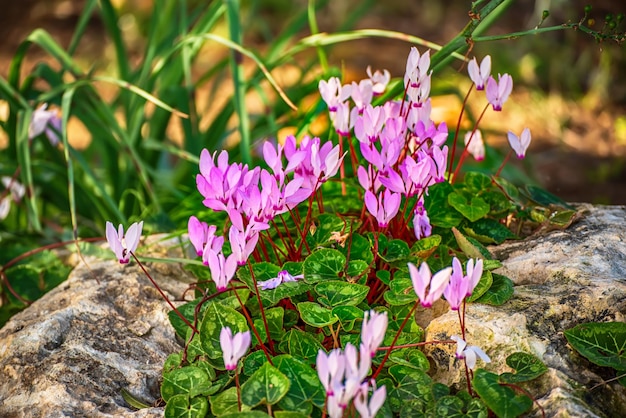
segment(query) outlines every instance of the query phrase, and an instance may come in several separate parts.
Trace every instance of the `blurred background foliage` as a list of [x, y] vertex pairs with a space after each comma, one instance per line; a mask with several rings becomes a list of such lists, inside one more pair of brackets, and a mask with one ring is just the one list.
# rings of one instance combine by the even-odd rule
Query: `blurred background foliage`
[[[161, 0], [0, 0], [0, 77], [7, 81], [0, 91], [0, 176], [14, 177], [27, 185], [27, 194], [0, 224], [0, 246], [3, 250], [0, 322], [57, 284], [65, 274], [69, 254], [55, 252], [56, 266], [47, 250], [6, 267], [12, 258], [44, 246], [53, 248], [76, 237], [102, 237], [107, 219], [120, 224], [145, 219], [145, 233], [182, 230], [191, 214], [199, 215], [205, 210], [194, 187], [200, 149], [229, 149], [233, 158], [245, 158], [246, 150], [236, 144], [248, 144], [254, 158], [263, 140], [279, 140], [289, 134], [308, 133], [328, 137], [327, 112], [317, 93], [318, 79], [340, 74], [345, 82], [365, 78], [365, 68], [389, 69], [393, 77], [402, 77], [410, 44], [402, 40], [370, 37], [325, 47], [323, 53], [298, 41], [311, 34], [312, 22], [329, 34], [356, 29], [381, 29], [415, 36], [444, 46], [467, 24], [470, 1], [342, 0], [314, 2], [316, 22], [306, 12], [313, 2], [280, 0], [239, 1]], [[568, 201], [626, 204], [626, 90], [624, 45], [608, 40], [600, 41], [579, 30], [568, 29], [511, 39], [473, 43], [468, 57], [492, 55], [493, 73], [511, 73], [515, 81], [514, 94], [501, 113], [488, 115], [480, 125], [491, 148], [481, 169], [494, 173], [508, 149], [506, 130], [519, 132], [528, 125], [534, 134], [528, 159], [514, 162], [503, 174], [516, 182], [540, 184]], [[483, 36], [530, 30], [541, 23], [543, 10], [551, 11], [541, 27], [579, 21], [602, 33], [612, 33], [606, 22], [617, 21], [625, 7], [618, 2], [603, 0], [590, 1], [592, 9], [584, 21], [586, 2], [575, 0], [504, 0], [502, 9]], [[446, 122], [453, 132], [469, 82], [463, 62], [455, 60], [433, 78], [433, 119]], [[33, 110], [46, 101], [67, 120], [67, 135], [62, 146], [53, 146], [43, 137], [28, 139], [28, 123]], [[250, 56], [259, 57], [298, 110], [292, 111]], [[485, 100], [477, 95], [471, 100], [461, 127], [462, 134], [471, 127]], [[229, 38], [244, 45], [247, 57], [235, 56], [225, 44]], [[46, 266], [54, 266], [57, 276], [46, 278]], [[167, 105], [184, 112], [188, 117], [171, 114]], [[624, 32], [623, 21], [614, 30]]]

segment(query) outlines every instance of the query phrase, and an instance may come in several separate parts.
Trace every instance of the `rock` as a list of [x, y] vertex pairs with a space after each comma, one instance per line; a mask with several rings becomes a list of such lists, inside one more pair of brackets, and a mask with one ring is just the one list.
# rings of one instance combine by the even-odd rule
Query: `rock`
[[[516, 284], [513, 298], [500, 307], [477, 304], [468, 304], [466, 315], [468, 344], [480, 346], [491, 358], [492, 362], [486, 365], [479, 361], [479, 366], [496, 373], [511, 371], [505, 364], [506, 357], [516, 351], [523, 351], [537, 356], [547, 365], [549, 372], [525, 386], [544, 409], [547, 417], [611, 417], [626, 416], [626, 388], [615, 382], [601, 384], [615, 375], [612, 369], [595, 366], [569, 347], [562, 331], [587, 322], [625, 321], [626, 308], [626, 208], [582, 205], [583, 218], [566, 230], [556, 231], [490, 248], [495, 257], [503, 262], [503, 267], [495, 272], [508, 276]], [[435, 364], [435, 379], [447, 384], [465, 382], [460, 364], [454, 362], [455, 345], [445, 346], [428, 346], [427, 353]], [[433, 320], [427, 328], [426, 340], [444, 340], [460, 332], [456, 312], [450, 311]], [[541, 416], [539, 409], [535, 407], [531, 416]]]
[[[122, 398], [122, 388], [144, 403], [152, 406], [160, 397], [160, 383], [162, 367], [168, 355], [180, 349], [167, 316], [168, 306], [136, 263], [121, 265], [114, 260], [106, 261], [88, 258], [89, 269], [83, 262], [73, 270], [68, 280], [12, 318], [0, 331], [0, 417], [159, 417], [163, 415], [163, 408], [152, 408], [135, 411]], [[170, 300], [181, 295], [188, 285], [178, 280], [188, 275], [179, 267], [169, 263], [147, 267], [155, 280], [169, 291]]]

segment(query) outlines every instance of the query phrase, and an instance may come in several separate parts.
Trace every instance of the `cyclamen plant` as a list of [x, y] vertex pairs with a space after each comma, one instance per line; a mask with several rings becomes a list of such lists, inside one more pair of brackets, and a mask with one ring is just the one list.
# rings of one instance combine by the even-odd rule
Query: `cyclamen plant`
[[[370, 78], [344, 85], [335, 77], [319, 82], [320, 95], [326, 103], [338, 141], [288, 136], [284, 143], [263, 145], [264, 168], [229, 161], [229, 153], [202, 151], [196, 183], [206, 208], [226, 214], [225, 226], [211, 225], [193, 216], [188, 221], [188, 237], [197, 255], [209, 269], [211, 282], [196, 285], [197, 299], [182, 306], [170, 317], [179, 336], [185, 340], [184, 352], [171, 356], [165, 365], [162, 392], [167, 416], [194, 416], [243, 414], [264, 405], [268, 416], [285, 410], [305, 416], [381, 416], [427, 414], [439, 416], [454, 415], [455, 409], [470, 411], [476, 416], [487, 416], [488, 409], [498, 414], [502, 396], [520, 399], [520, 414], [532, 406], [530, 399], [511, 390], [494, 391], [498, 376], [477, 368], [479, 359], [488, 364], [491, 359], [482, 349], [467, 342], [465, 314], [468, 301], [496, 304], [505, 302], [512, 295], [512, 284], [508, 278], [490, 272], [500, 265], [479, 242], [494, 242], [513, 235], [502, 223], [517, 206], [509, 183], [477, 173], [468, 173], [462, 184], [459, 171], [467, 152], [480, 161], [485, 154], [483, 137], [476, 127], [465, 136], [465, 146], [454, 170], [447, 125], [432, 121], [430, 55], [412, 48], [407, 60], [403, 98], [381, 102], [378, 98], [391, 80], [388, 72], [367, 72]], [[430, 344], [457, 346], [449, 354], [463, 361], [466, 389], [444, 387], [428, 377], [428, 360], [418, 347]], [[415, 321], [414, 312], [439, 304], [442, 297], [458, 316], [460, 334], [443, 341], [423, 341], [424, 331]], [[498, 75], [498, 82], [491, 74], [490, 56], [479, 65], [474, 58], [467, 68], [477, 91], [484, 91], [489, 106], [498, 113], [513, 90], [509, 74]], [[142, 224], [132, 224], [125, 237], [108, 222], [107, 238], [120, 263], [126, 263], [137, 247]], [[523, 159], [531, 138], [527, 128], [519, 138], [510, 131], [507, 138], [518, 157]], [[451, 144], [455, 150], [458, 127]]]

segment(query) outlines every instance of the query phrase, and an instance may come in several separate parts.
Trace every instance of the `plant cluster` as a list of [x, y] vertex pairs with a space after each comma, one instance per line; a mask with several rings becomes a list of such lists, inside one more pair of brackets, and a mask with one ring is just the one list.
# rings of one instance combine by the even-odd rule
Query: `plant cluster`
[[[202, 150], [196, 184], [205, 206], [224, 215], [222, 225], [211, 225], [192, 215], [188, 221], [188, 238], [205, 268], [192, 268], [201, 279], [195, 287], [198, 298], [171, 312], [172, 324], [185, 344], [183, 352], [170, 356], [165, 366], [162, 390], [167, 416], [357, 416], [451, 416], [462, 411], [472, 416], [487, 416], [489, 409], [500, 416], [517, 416], [532, 407], [532, 400], [515, 383], [536, 378], [546, 370], [539, 360], [527, 353], [514, 353], [509, 362], [519, 373], [498, 375], [477, 367], [480, 361], [490, 363], [489, 355], [466, 339], [465, 313], [468, 302], [501, 305], [514, 294], [511, 280], [491, 271], [500, 266], [483, 245], [515, 237], [511, 221], [526, 216], [517, 189], [499, 177], [469, 172], [459, 181], [459, 167], [469, 153], [480, 161], [485, 149], [477, 127], [469, 132], [456, 166], [449, 160], [448, 137], [453, 137], [453, 148], [460, 132], [448, 133], [446, 124], [431, 120], [429, 53], [412, 48], [407, 60], [403, 95], [396, 100], [383, 95], [390, 80], [389, 72], [368, 72], [369, 78], [343, 85], [337, 77], [320, 81], [319, 91], [329, 110], [336, 141], [304, 136], [299, 142], [292, 135], [281, 144], [263, 143], [264, 167], [230, 162], [227, 151], [211, 154]], [[500, 111], [512, 90], [512, 78], [507, 74], [492, 77], [490, 56], [479, 65], [474, 58], [467, 67], [475, 89], [487, 98], [486, 110]], [[448, 388], [428, 376], [429, 362], [418, 347], [428, 344], [452, 345], [451, 351], [465, 372], [465, 387]], [[443, 298], [458, 315], [459, 328], [444, 341], [424, 341], [424, 329], [415, 322], [416, 309], [429, 309]], [[121, 263], [135, 250], [141, 223], [130, 226], [125, 244], [110, 223], [110, 243]], [[520, 136], [508, 133], [512, 153], [523, 159], [531, 139], [527, 128]], [[561, 209], [560, 215], [571, 218], [573, 212]]]
[[[167, 416], [273, 416], [277, 417], [330, 416], [517, 416], [532, 408], [532, 400], [518, 384], [536, 378], [546, 370], [539, 360], [526, 353], [513, 353], [506, 363], [517, 372], [496, 374], [482, 368], [491, 357], [467, 338], [466, 311], [474, 303], [502, 305], [514, 294], [512, 281], [492, 271], [500, 266], [485, 247], [538, 230], [567, 227], [577, 215], [566, 203], [534, 186], [517, 188], [499, 175], [513, 154], [523, 159], [531, 141], [530, 130], [507, 134], [511, 149], [497, 169], [463, 173], [464, 163], [471, 157], [481, 162], [490, 151], [478, 127], [486, 111], [500, 112], [513, 89], [511, 75], [491, 73], [491, 57], [467, 62], [472, 85], [463, 104], [476, 91], [485, 104], [472, 129], [464, 134], [432, 119], [430, 94], [432, 72], [476, 42], [574, 27], [603, 41], [623, 41], [622, 15], [608, 18], [600, 33], [586, 26], [587, 15], [579, 22], [493, 37], [477, 35], [501, 12], [504, 0], [473, 1], [468, 26], [437, 53], [411, 49], [403, 79], [393, 81], [389, 72], [367, 70], [367, 79], [346, 84], [336, 77], [311, 82], [306, 70], [288, 93], [297, 104], [317, 89], [327, 107], [331, 130], [326, 140], [303, 134], [320, 112], [323, 103], [289, 119], [299, 132], [283, 141], [267, 140], [260, 146], [261, 165], [253, 165], [253, 138], [272, 137], [280, 117], [291, 103], [268, 72], [307, 48], [317, 48], [323, 70], [327, 70], [323, 46], [371, 36], [401, 39], [425, 46], [425, 40], [393, 32], [366, 30], [330, 34], [316, 33], [315, 6], [298, 15], [266, 52], [263, 62], [242, 45], [238, 1], [218, 2], [188, 12], [185, 2], [156, 1], [144, 57], [133, 67], [110, 0], [89, 0], [66, 51], [43, 30], [35, 30], [19, 48], [12, 61], [7, 79], [0, 78], [0, 97], [8, 103], [8, 116], [0, 125], [10, 138], [1, 163], [0, 220], [11, 229], [0, 233], [4, 245], [29, 229], [53, 244], [33, 251], [18, 245], [2, 255], [0, 323], [65, 278], [68, 269], [49, 248], [68, 245], [58, 241], [58, 229], [78, 247], [79, 236], [101, 232], [107, 218], [126, 224], [129, 217], [143, 219], [126, 229], [106, 221], [105, 235], [119, 263], [128, 264], [139, 246], [145, 220], [148, 230], [172, 229], [184, 217], [190, 243], [199, 259], [186, 264], [199, 279], [193, 288], [197, 299], [171, 309], [170, 319], [185, 348], [166, 360], [161, 391]], [[73, 56], [94, 10], [98, 9], [116, 50], [117, 77], [103, 76], [81, 69]], [[623, 329], [569, 330], [570, 343], [595, 361], [623, 372], [623, 345], [609, 343], [612, 338], [623, 339]], [[202, 125], [195, 93], [200, 85], [222, 73], [229, 63], [235, 91], [208, 128]], [[415, 321], [415, 312], [435, 306], [446, 306], [458, 315], [459, 326], [443, 341], [424, 341], [425, 329]], [[452, 388], [432, 380], [429, 361], [419, 347], [434, 343], [446, 349], [466, 378]], [[194, 63], [207, 40], [227, 46], [234, 53], [204, 71], [198, 82], [192, 78]], [[268, 112], [251, 116], [244, 105], [246, 91], [254, 90], [264, 76], [286, 102], [270, 99], [258, 88]], [[72, 147], [66, 132], [71, 117], [78, 118], [96, 140], [85, 152]], [[56, 60], [58, 67], [42, 63], [23, 80], [20, 73], [27, 51], [34, 43]], [[229, 134], [228, 121], [236, 113], [241, 140], [239, 152], [218, 151]], [[180, 117], [186, 141], [180, 146], [165, 140], [172, 113]], [[103, 82], [120, 88], [109, 102], [93, 86]], [[245, 79], [240, 54], [252, 59], [259, 68]], [[211, 33], [223, 17], [229, 26], [230, 39]], [[293, 44], [288, 43], [308, 23], [313, 34]], [[195, 186], [202, 198], [189, 198], [198, 164]], [[130, 405], [141, 406], [129, 393], [124, 394]], [[616, 355], [601, 363], [606, 352]]]

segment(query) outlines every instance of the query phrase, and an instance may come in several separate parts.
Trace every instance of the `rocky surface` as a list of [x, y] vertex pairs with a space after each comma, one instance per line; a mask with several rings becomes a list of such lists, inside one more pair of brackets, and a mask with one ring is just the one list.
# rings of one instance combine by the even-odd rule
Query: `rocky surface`
[[[114, 260], [102, 261], [92, 258], [87, 260], [89, 267], [82, 263], [73, 271], [68, 280], [10, 320], [0, 331], [0, 417], [159, 417], [163, 415], [163, 408], [152, 408], [135, 411], [122, 398], [122, 388], [144, 403], [152, 406], [160, 397], [160, 381], [163, 363], [170, 353], [180, 350], [167, 316], [168, 306], [134, 261], [127, 265], [121, 265]], [[170, 298], [176, 293], [179, 297], [187, 286], [178, 280], [186, 274], [178, 267], [162, 263], [149, 269], [154, 279], [167, 290]]]
[[[566, 230], [553, 232], [491, 248], [492, 253], [505, 264], [497, 272], [511, 278], [516, 285], [513, 298], [501, 307], [473, 304], [467, 306], [468, 343], [480, 346], [488, 353], [493, 361], [484, 368], [497, 373], [511, 370], [505, 364], [506, 357], [517, 350], [531, 353], [543, 360], [550, 371], [526, 387], [545, 410], [547, 417], [626, 417], [626, 388], [615, 382], [601, 384], [615, 375], [612, 369], [597, 367], [578, 355], [568, 345], [563, 331], [585, 322], [625, 321], [626, 310], [626, 208], [617, 206], [607, 207], [585, 205], [581, 208], [583, 217]], [[448, 349], [430, 346], [428, 353], [436, 364], [437, 378], [448, 384], [463, 381], [460, 369], [451, 356], [454, 346]], [[460, 333], [456, 312], [447, 312], [431, 322], [427, 329], [427, 340], [441, 340]], [[530, 416], [542, 416], [537, 407]]]

